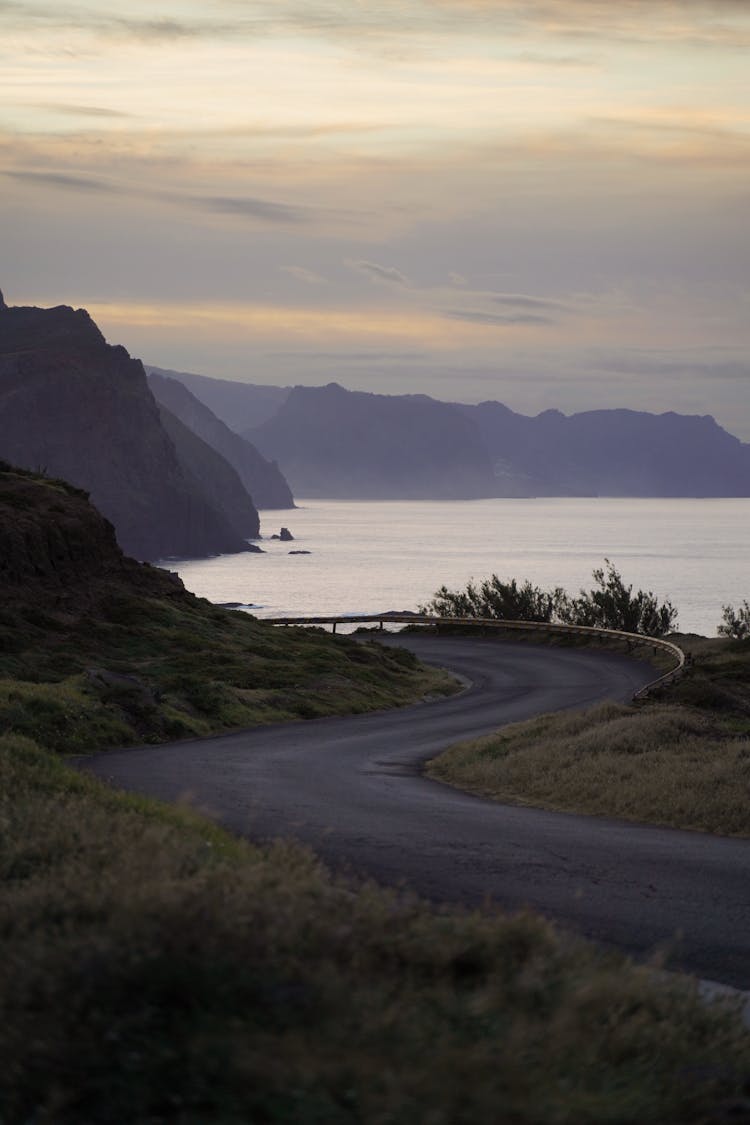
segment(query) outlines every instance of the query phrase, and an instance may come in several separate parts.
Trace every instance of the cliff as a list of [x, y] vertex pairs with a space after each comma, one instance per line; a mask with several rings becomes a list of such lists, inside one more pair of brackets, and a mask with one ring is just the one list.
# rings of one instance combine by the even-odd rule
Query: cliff
[[0, 602], [9, 602], [15, 607], [24, 602], [38, 606], [49, 602], [73, 605], [79, 613], [99, 595], [104, 596], [118, 586], [135, 586], [143, 596], [165, 596], [192, 599], [174, 574], [125, 557], [117, 542], [113, 526], [91, 504], [86, 493], [61, 480], [44, 477], [0, 462]]
[[688, 416], [670, 412], [659, 415], [622, 409], [590, 411], [568, 416], [552, 409], [532, 418], [517, 414], [498, 402], [487, 402], [461, 409], [474, 422], [491, 457], [498, 481], [511, 480], [514, 487], [531, 495], [592, 495], [620, 497], [729, 497], [750, 495], [750, 448], [722, 428], [709, 416]]
[[184, 386], [220, 420], [232, 431], [242, 434], [247, 430], [261, 425], [278, 411], [289, 395], [291, 388], [249, 383], [145, 365], [148, 375], [154, 374], [177, 381]]
[[424, 396], [389, 396], [347, 391], [336, 383], [316, 388], [296, 386], [274, 417], [245, 435], [267, 456], [279, 459], [296, 494], [309, 497], [369, 499], [462, 499], [493, 495], [494, 481], [490, 462], [474, 424], [455, 407]]
[[216, 511], [221, 512], [239, 537], [246, 539], [259, 537], [259, 517], [256, 507], [234, 468], [210, 445], [203, 440], [164, 406], [159, 405], [159, 414], [163, 427], [173, 443], [179, 461], [187, 477], [193, 481], [195, 486], [208, 500]]
[[148, 377], [149, 385], [157, 401], [207, 445], [216, 451], [232, 466], [257, 508], [264, 509], [272, 508], [277, 509], [294, 508], [294, 501], [290, 488], [276, 462], [266, 460], [251, 443], [232, 430], [223, 422], [181, 382], [150, 370]]
[[121, 547], [140, 560], [172, 556], [196, 556], [245, 550], [247, 545], [223, 512], [216, 509], [193, 476], [186, 471], [164, 427], [140, 361], [132, 359], [124, 348], [110, 346], [86, 312], [63, 306], [50, 309], [7, 307], [3, 302], [0, 306], [0, 457], [13, 464], [50, 473], [90, 492], [94, 504], [114, 524]]

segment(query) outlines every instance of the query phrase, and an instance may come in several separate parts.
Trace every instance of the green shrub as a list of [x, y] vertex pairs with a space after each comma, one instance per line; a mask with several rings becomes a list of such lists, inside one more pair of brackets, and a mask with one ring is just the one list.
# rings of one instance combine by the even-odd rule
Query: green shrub
[[660, 603], [654, 594], [625, 585], [621, 575], [609, 560], [605, 558], [605, 566], [592, 571], [596, 587], [589, 591], [581, 590], [578, 598], [571, 598], [560, 586], [546, 592], [527, 580], [520, 584], [514, 579], [504, 582], [495, 574], [477, 585], [471, 580], [463, 590], [452, 591], [443, 585], [428, 603], [420, 607], [420, 612], [445, 617], [470, 617], [504, 620], [559, 623], [603, 628], [652, 636], [662, 636], [676, 628], [677, 611], [669, 600]]
[[723, 618], [717, 629], [717, 635], [739, 640], [747, 640], [750, 636], [750, 603], [746, 599], [736, 611], [733, 605], [726, 605], [722, 607]]

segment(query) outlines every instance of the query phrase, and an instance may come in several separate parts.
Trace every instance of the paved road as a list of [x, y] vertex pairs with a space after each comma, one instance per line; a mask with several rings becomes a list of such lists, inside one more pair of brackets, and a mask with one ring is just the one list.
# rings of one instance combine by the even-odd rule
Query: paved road
[[511, 909], [529, 905], [586, 936], [640, 956], [666, 943], [673, 949], [669, 965], [742, 988], [750, 988], [750, 842], [608, 820], [504, 806], [467, 795], [419, 776], [420, 763], [459, 739], [479, 735], [506, 723], [555, 709], [585, 706], [606, 698], [625, 700], [654, 674], [646, 664], [611, 654], [540, 647], [478, 639], [410, 636], [387, 641], [407, 645], [423, 659], [449, 667], [471, 681], [470, 689], [451, 699], [379, 714], [263, 727], [211, 739], [105, 753], [79, 764], [117, 786], [169, 800], [187, 798], [232, 830], [255, 839], [291, 835], [311, 845], [331, 864], [371, 875], [386, 883], [404, 882], [429, 898], [479, 904], [488, 898]]

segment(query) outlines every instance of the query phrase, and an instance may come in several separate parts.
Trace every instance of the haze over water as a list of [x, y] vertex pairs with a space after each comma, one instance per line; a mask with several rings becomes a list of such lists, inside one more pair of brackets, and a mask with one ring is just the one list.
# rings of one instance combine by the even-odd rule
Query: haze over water
[[[298, 500], [299, 510], [260, 513], [264, 555], [246, 554], [165, 563], [178, 571], [188, 589], [215, 602], [252, 603], [257, 617], [415, 609], [443, 583], [454, 589], [496, 573], [502, 578], [528, 579], [545, 588], [560, 585], [572, 593], [591, 584], [591, 571], [608, 556], [627, 582], [670, 598], [679, 610], [679, 630], [714, 636], [723, 604], [750, 598], [750, 499], [566, 499], [496, 499], [454, 502]], [[296, 539], [292, 544], [267, 540], [282, 526], [288, 526]], [[290, 555], [289, 550], [308, 550], [310, 555]]]

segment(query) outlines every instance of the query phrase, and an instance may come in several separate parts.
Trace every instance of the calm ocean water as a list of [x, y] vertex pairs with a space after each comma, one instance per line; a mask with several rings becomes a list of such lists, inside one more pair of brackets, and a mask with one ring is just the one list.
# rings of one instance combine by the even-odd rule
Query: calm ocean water
[[[172, 561], [165, 564], [178, 571], [188, 589], [215, 602], [252, 603], [256, 616], [369, 612], [415, 608], [444, 583], [453, 589], [496, 572], [503, 578], [529, 579], [543, 587], [559, 585], [574, 593], [590, 583], [592, 569], [610, 557], [627, 582], [670, 598], [678, 608], [680, 629], [713, 636], [724, 603], [750, 599], [750, 499], [671, 500], [657, 499], [497, 499], [462, 502], [366, 502], [298, 500], [298, 511], [261, 512], [264, 554], [230, 555], [207, 560]], [[286, 525], [296, 538], [293, 544], [267, 540]], [[310, 555], [290, 555], [289, 550], [308, 550]]]

